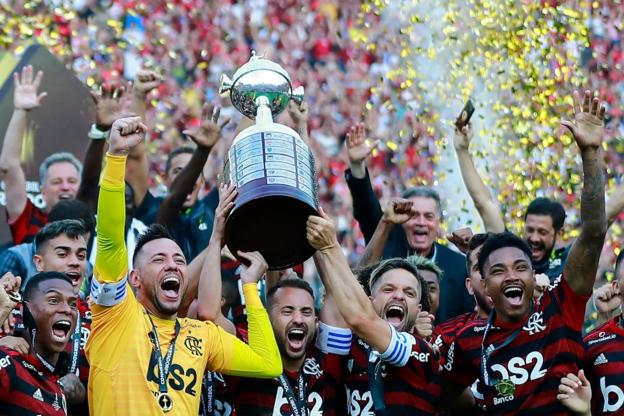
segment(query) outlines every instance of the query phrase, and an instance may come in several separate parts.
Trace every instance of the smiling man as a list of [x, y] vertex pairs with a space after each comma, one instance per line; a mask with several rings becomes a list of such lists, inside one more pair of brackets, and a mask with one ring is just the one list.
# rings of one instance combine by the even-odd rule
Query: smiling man
[[101, 181], [98, 205], [98, 251], [91, 290], [93, 319], [92, 330], [87, 346], [87, 356], [91, 365], [89, 381], [89, 405], [91, 414], [141, 415], [168, 412], [175, 415], [199, 414], [201, 383], [205, 370], [250, 377], [269, 378], [278, 376], [282, 371], [281, 361], [267, 314], [260, 300], [256, 283], [258, 278], [243, 285], [249, 324], [249, 346], [210, 322], [176, 317], [188, 285], [186, 260], [180, 248], [162, 226], [153, 226], [137, 240], [132, 270], [128, 272], [126, 246], [124, 242], [125, 209], [124, 182], [126, 159], [129, 151], [143, 140], [147, 129], [140, 117], [129, 117], [116, 120], [111, 129], [108, 151]]
[[[443, 217], [443, 209], [439, 193], [431, 187], [415, 187], [407, 189], [400, 198], [393, 198], [393, 203], [382, 207], [373, 189], [365, 161], [372, 150], [366, 143], [364, 126], [360, 124], [349, 129], [346, 141], [350, 168], [345, 172], [345, 178], [353, 199], [353, 215], [358, 222], [366, 241], [367, 245], [375, 243], [380, 246], [376, 251], [384, 258], [405, 257], [415, 254], [431, 259], [443, 272], [440, 284], [439, 308], [436, 318], [441, 322], [463, 313], [473, 311], [475, 306], [473, 298], [465, 289], [464, 281], [467, 275], [464, 256], [437, 242]], [[397, 207], [403, 207], [406, 201], [410, 208], [401, 213], [397, 212]]]
[[369, 284], [371, 295], [369, 299], [351, 271], [337, 239], [334, 225], [322, 211], [321, 217], [310, 216], [307, 223], [307, 239], [317, 251], [315, 259], [327, 292], [334, 300], [338, 312], [357, 337], [349, 346], [350, 356], [346, 366], [345, 383], [347, 390], [347, 413], [352, 416], [369, 415], [373, 412], [384, 415], [401, 415], [410, 414], [433, 415], [436, 411], [439, 388], [437, 381], [438, 360], [429, 344], [423, 339], [413, 334], [418, 312], [429, 307], [426, 285], [416, 269], [406, 260], [397, 258], [384, 260], [371, 271]]
[[582, 103], [577, 92], [574, 101], [574, 121], [561, 121], [572, 133], [581, 153], [584, 182], [581, 200], [581, 234], [572, 247], [561, 278], [551, 285], [536, 305], [533, 300], [535, 278], [532, 263], [532, 251], [525, 241], [510, 233], [497, 234], [487, 239], [478, 254], [478, 263], [486, 293], [492, 300], [494, 306], [486, 324], [478, 321], [468, 325], [458, 333], [447, 354], [446, 379], [460, 392], [477, 378], [484, 391], [483, 405], [487, 414], [496, 415], [534, 414], [567, 415], [569, 410], [557, 400], [559, 380], [569, 373], [576, 374], [581, 367], [584, 353], [581, 333], [586, 303], [591, 294], [607, 227], [604, 196], [603, 158], [601, 148], [605, 108], [586, 90]]
[[[50, 222], [35, 235], [35, 254], [33, 258], [37, 272], [57, 272], [65, 274], [71, 282], [75, 294], [78, 295], [87, 271], [87, 262], [86, 257], [87, 247], [86, 238], [87, 232], [80, 220], [67, 219]], [[64, 375], [61, 380], [66, 396], [71, 415], [88, 414], [86, 392], [89, 371], [89, 367], [84, 350], [90, 332], [91, 316], [90, 307], [86, 301], [78, 297], [76, 304], [78, 312], [78, 319], [75, 329], [71, 335], [71, 341], [66, 348], [69, 358], [68, 374]], [[8, 345], [17, 350], [25, 353], [28, 349], [26, 344], [20, 338], [12, 337], [6, 337], [0, 340], [0, 345]], [[21, 305], [13, 310], [13, 316], [15, 320], [15, 334], [19, 335], [26, 330]], [[26, 279], [25, 286], [29, 284], [30, 279]]]
[[[77, 296], [74, 291], [70, 280], [66, 275], [56, 272], [41, 272], [31, 278], [24, 289], [25, 319], [26, 330], [23, 335], [29, 347], [28, 351], [21, 352], [0, 346], [0, 407], [2, 414], [13, 415], [35, 414], [56, 415], [67, 415], [66, 399], [59, 379], [66, 371], [69, 358], [65, 350], [75, 326], [78, 314], [77, 307]], [[0, 291], [0, 298], [6, 297], [6, 285]], [[12, 290], [17, 290], [19, 283], [13, 284]]]

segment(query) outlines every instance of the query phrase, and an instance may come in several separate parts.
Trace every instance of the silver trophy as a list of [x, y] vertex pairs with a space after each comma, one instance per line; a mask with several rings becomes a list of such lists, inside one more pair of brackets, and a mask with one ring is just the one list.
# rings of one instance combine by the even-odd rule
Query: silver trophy
[[260, 251], [267, 261], [271, 270], [284, 269], [303, 262], [315, 252], [306, 239], [306, 222], [309, 215], [318, 215], [318, 204], [313, 155], [308, 146], [292, 128], [273, 122], [273, 117], [284, 111], [291, 99], [300, 105], [303, 100], [303, 86], [293, 89], [289, 75], [281, 66], [267, 59], [253, 54], [249, 61], [236, 71], [232, 80], [225, 75], [221, 77], [220, 93], [229, 95], [234, 106], [247, 117], [256, 120], [256, 124], [240, 132], [235, 139], [227, 155], [224, 170], [225, 181], [236, 185], [239, 193], [235, 207], [226, 221], [225, 239], [229, 249], [235, 255], [240, 251]]

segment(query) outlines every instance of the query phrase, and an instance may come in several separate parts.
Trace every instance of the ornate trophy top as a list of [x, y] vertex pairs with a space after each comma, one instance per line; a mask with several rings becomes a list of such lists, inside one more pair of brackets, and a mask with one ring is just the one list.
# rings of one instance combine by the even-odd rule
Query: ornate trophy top
[[250, 60], [236, 71], [232, 81], [225, 73], [221, 77], [220, 95], [229, 93], [232, 103], [241, 113], [251, 119], [255, 119], [259, 107], [264, 100], [257, 100], [261, 97], [266, 97], [271, 114], [274, 116], [282, 112], [286, 107], [290, 99], [300, 104], [303, 100], [304, 88], [300, 87], [293, 90], [290, 78], [287, 72], [278, 64], [253, 52]]

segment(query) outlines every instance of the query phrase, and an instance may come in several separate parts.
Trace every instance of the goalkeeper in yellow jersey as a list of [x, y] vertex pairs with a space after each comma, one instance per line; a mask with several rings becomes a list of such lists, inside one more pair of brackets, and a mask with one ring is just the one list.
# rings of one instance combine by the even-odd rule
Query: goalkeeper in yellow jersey
[[[129, 150], [144, 139], [147, 129], [140, 117], [127, 117], [116, 120], [111, 129], [108, 150], [102, 175], [98, 205], [97, 254], [91, 291], [93, 320], [86, 352], [91, 368], [88, 387], [90, 415], [197, 415], [203, 374], [207, 370], [246, 377], [273, 378], [282, 374], [281, 358], [266, 311], [261, 304], [256, 284], [266, 270], [264, 259], [257, 253], [246, 254], [251, 263], [241, 276], [249, 325], [249, 346], [210, 322], [177, 317], [178, 308], [188, 286], [186, 260], [180, 248], [161, 226], [153, 226], [139, 238], [135, 248], [133, 270], [128, 270], [124, 240], [125, 206], [124, 189], [125, 163]], [[212, 134], [221, 134], [217, 127]]]

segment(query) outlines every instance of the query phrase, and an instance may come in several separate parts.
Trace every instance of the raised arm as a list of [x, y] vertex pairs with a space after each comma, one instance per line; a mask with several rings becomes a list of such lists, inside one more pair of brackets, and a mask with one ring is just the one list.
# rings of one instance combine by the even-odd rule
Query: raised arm
[[[126, 165], [126, 173], [127, 181], [131, 186], [134, 192], [135, 198], [135, 205], [139, 208], [148, 190], [149, 168], [147, 154], [147, 144], [144, 140], [131, 149], [128, 155]], [[132, 95], [131, 112], [146, 120], [147, 96], [149, 92], [160, 84], [161, 78], [159, 74], [154, 71], [142, 69], [137, 72], [132, 91]]]
[[233, 323], [223, 316], [221, 309], [222, 292], [221, 275], [221, 250], [223, 243], [225, 228], [225, 221], [229, 213], [234, 208], [234, 201], [237, 195], [236, 189], [233, 185], [227, 186], [223, 183], [220, 190], [220, 201], [215, 212], [215, 218], [211, 237], [204, 260], [198, 286], [198, 305], [197, 309], [198, 319], [203, 320], [209, 320], [224, 328], [228, 332], [234, 335], [236, 334], [236, 329]]
[[346, 140], [349, 168], [345, 173], [346, 180], [353, 199], [353, 209], [354, 217], [358, 222], [366, 241], [370, 241], [378, 223], [382, 215], [382, 211], [378, 199], [373, 190], [370, 179], [368, 175], [365, 163], [366, 159], [377, 145], [378, 141], [371, 144], [366, 142], [364, 124], [360, 123], [351, 127], [347, 133]]
[[98, 201], [97, 234], [97, 253], [94, 271], [94, 281], [97, 281], [92, 288], [92, 296], [96, 301], [100, 294], [107, 294], [104, 290], [100, 292], [93, 289], [103, 289], [103, 284], [121, 282], [127, 275], [127, 254], [124, 236], [125, 212], [125, 184], [124, 179], [126, 158], [131, 148], [144, 139], [147, 129], [140, 117], [125, 117], [117, 120], [113, 123], [109, 137], [109, 145], [102, 176]]
[[257, 283], [267, 270], [267, 263], [259, 252], [243, 253], [245, 252], [237, 252], [250, 266], [244, 266], [240, 276], [242, 282], [248, 321], [248, 344], [228, 334], [233, 340], [232, 360], [228, 366], [222, 370], [223, 373], [237, 376], [265, 378], [273, 378], [279, 376], [282, 372], [282, 361], [267, 312], [261, 302], [258, 291]]
[[299, 134], [302, 140], [308, 145], [310, 145], [307, 122], [309, 113], [307, 104], [304, 100], [301, 105], [297, 105], [294, 101], [290, 101], [288, 107], [288, 113], [292, 120], [295, 125], [295, 129]]
[[604, 162], [601, 148], [604, 126], [605, 107], [600, 105], [598, 97], [592, 98], [592, 92], [587, 90], [584, 95], [582, 105], [578, 92], [574, 92], [574, 121], [562, 120], [562, 124], [572, 133], [581, 153], [583, 174], [583, 188], [581, 198], [581, 229], [580, 236], [573, 244], [564, 268], [563, 276], [574, 291], [579, 294], [590, 295], [594, 284], [600, 255], [603, 247], [607, 226], [607, 220], [605, 210], [605, 181], [603, 171]]
[[347, 324], [357, 336], [377, 351], [382, 352], [386, 351], [391, 342], [393, 333], [388, 323], [378, 316], [373, 307], [370, 300], [350, 270], [348, 263], [337, 240], [335, 229], [333, 223], [325, 213], [321, 212], [322, 217], [312, 216], [308, 218], [306, 231], [308, 240], [317, 251], [314, 258], [322, 271], [321, 276], [326, 290], [333, 298], [337, 308]]
[[171, 226], [179, 215], [179, 212], [183, 205], [186, 197], [192, 190], [204, 166], [212, 148], [215, 144], [220, 139], [222, 130], [229, 121], [229, 118], [222, 122], [221, 125], [217, 124], [220, 112], [219, 108], [215, 109], [213, 105], [208, 104], [203, 107], [203, 119], [199, 128], [184, 130], [183, 133], [191, 138], [198, 145], [189, 162], [176, 177], [172, 184], [169, 194], [162, 204], [158, 211], [157, 222], [166, 226]]
[[124, 112], [130, 111], [124, 108], [124, 103], [128, 101], [125, 94], [126, 90], [123, 86], [115, 87], [103, 86], [101, 94], [95, 91], [90, 91], [96, 108], [96, 120], [94, 126], [96, 131], [89, 133], [90, 141], [84, 157], [84, 165], [79, 189], [76, 198], [86, 203], [93, 209], [97, 209], [98, 184], [102, 167], [103, 155], [107, 137], [113, 123], [116, 119], [121, 118]]
[[501, 211], [487, 188], [483, 182], [476, 169], [469, 151], [469, 145], [473, 135], [472, 127], [470, 123], [459, 130], [456, 126], [455, 133], [454, 144], [462, 177], [471, 198], [484, 223], [486, 231], [498, 233], [505, 231], [505, 227]]
[[383, 251], [394, 226], [402, 224], [409, 220], [415, 214], [412, 208], [413, 202], [402, 198], [390, 198], [384, 204], [382, 208], [383, 214], [382, 218], [378, 223], [377, 227], [371, 239], [367, 245], [358, 265], [359, 268], [373, 264], [381, 260], [383, 255]]
[[606, 214], [608, 226], [611, 226], [615, 221], [620, 213], [624, 210], [624, 183], [621, 183], [616, 187], [611, 195], [608, 199], [606, 203]]
[[14, 110], [6, 131], [0, 155], [0, 179], [4, 180], [6, 196], [6, 207], [9, 223], [14, 222], [24, 210], [27, 200], [25, 175], [20, 163], [24, 136], [27, 128], [29, 111], [39, 107], [43, 98], [48, 94], [44, 92], [37, 94], [44, 74], [39, 70], [33, 79], [33, 67], [29, 65], [23, 68], [21, 74], [13, 73], [14, 89]]

